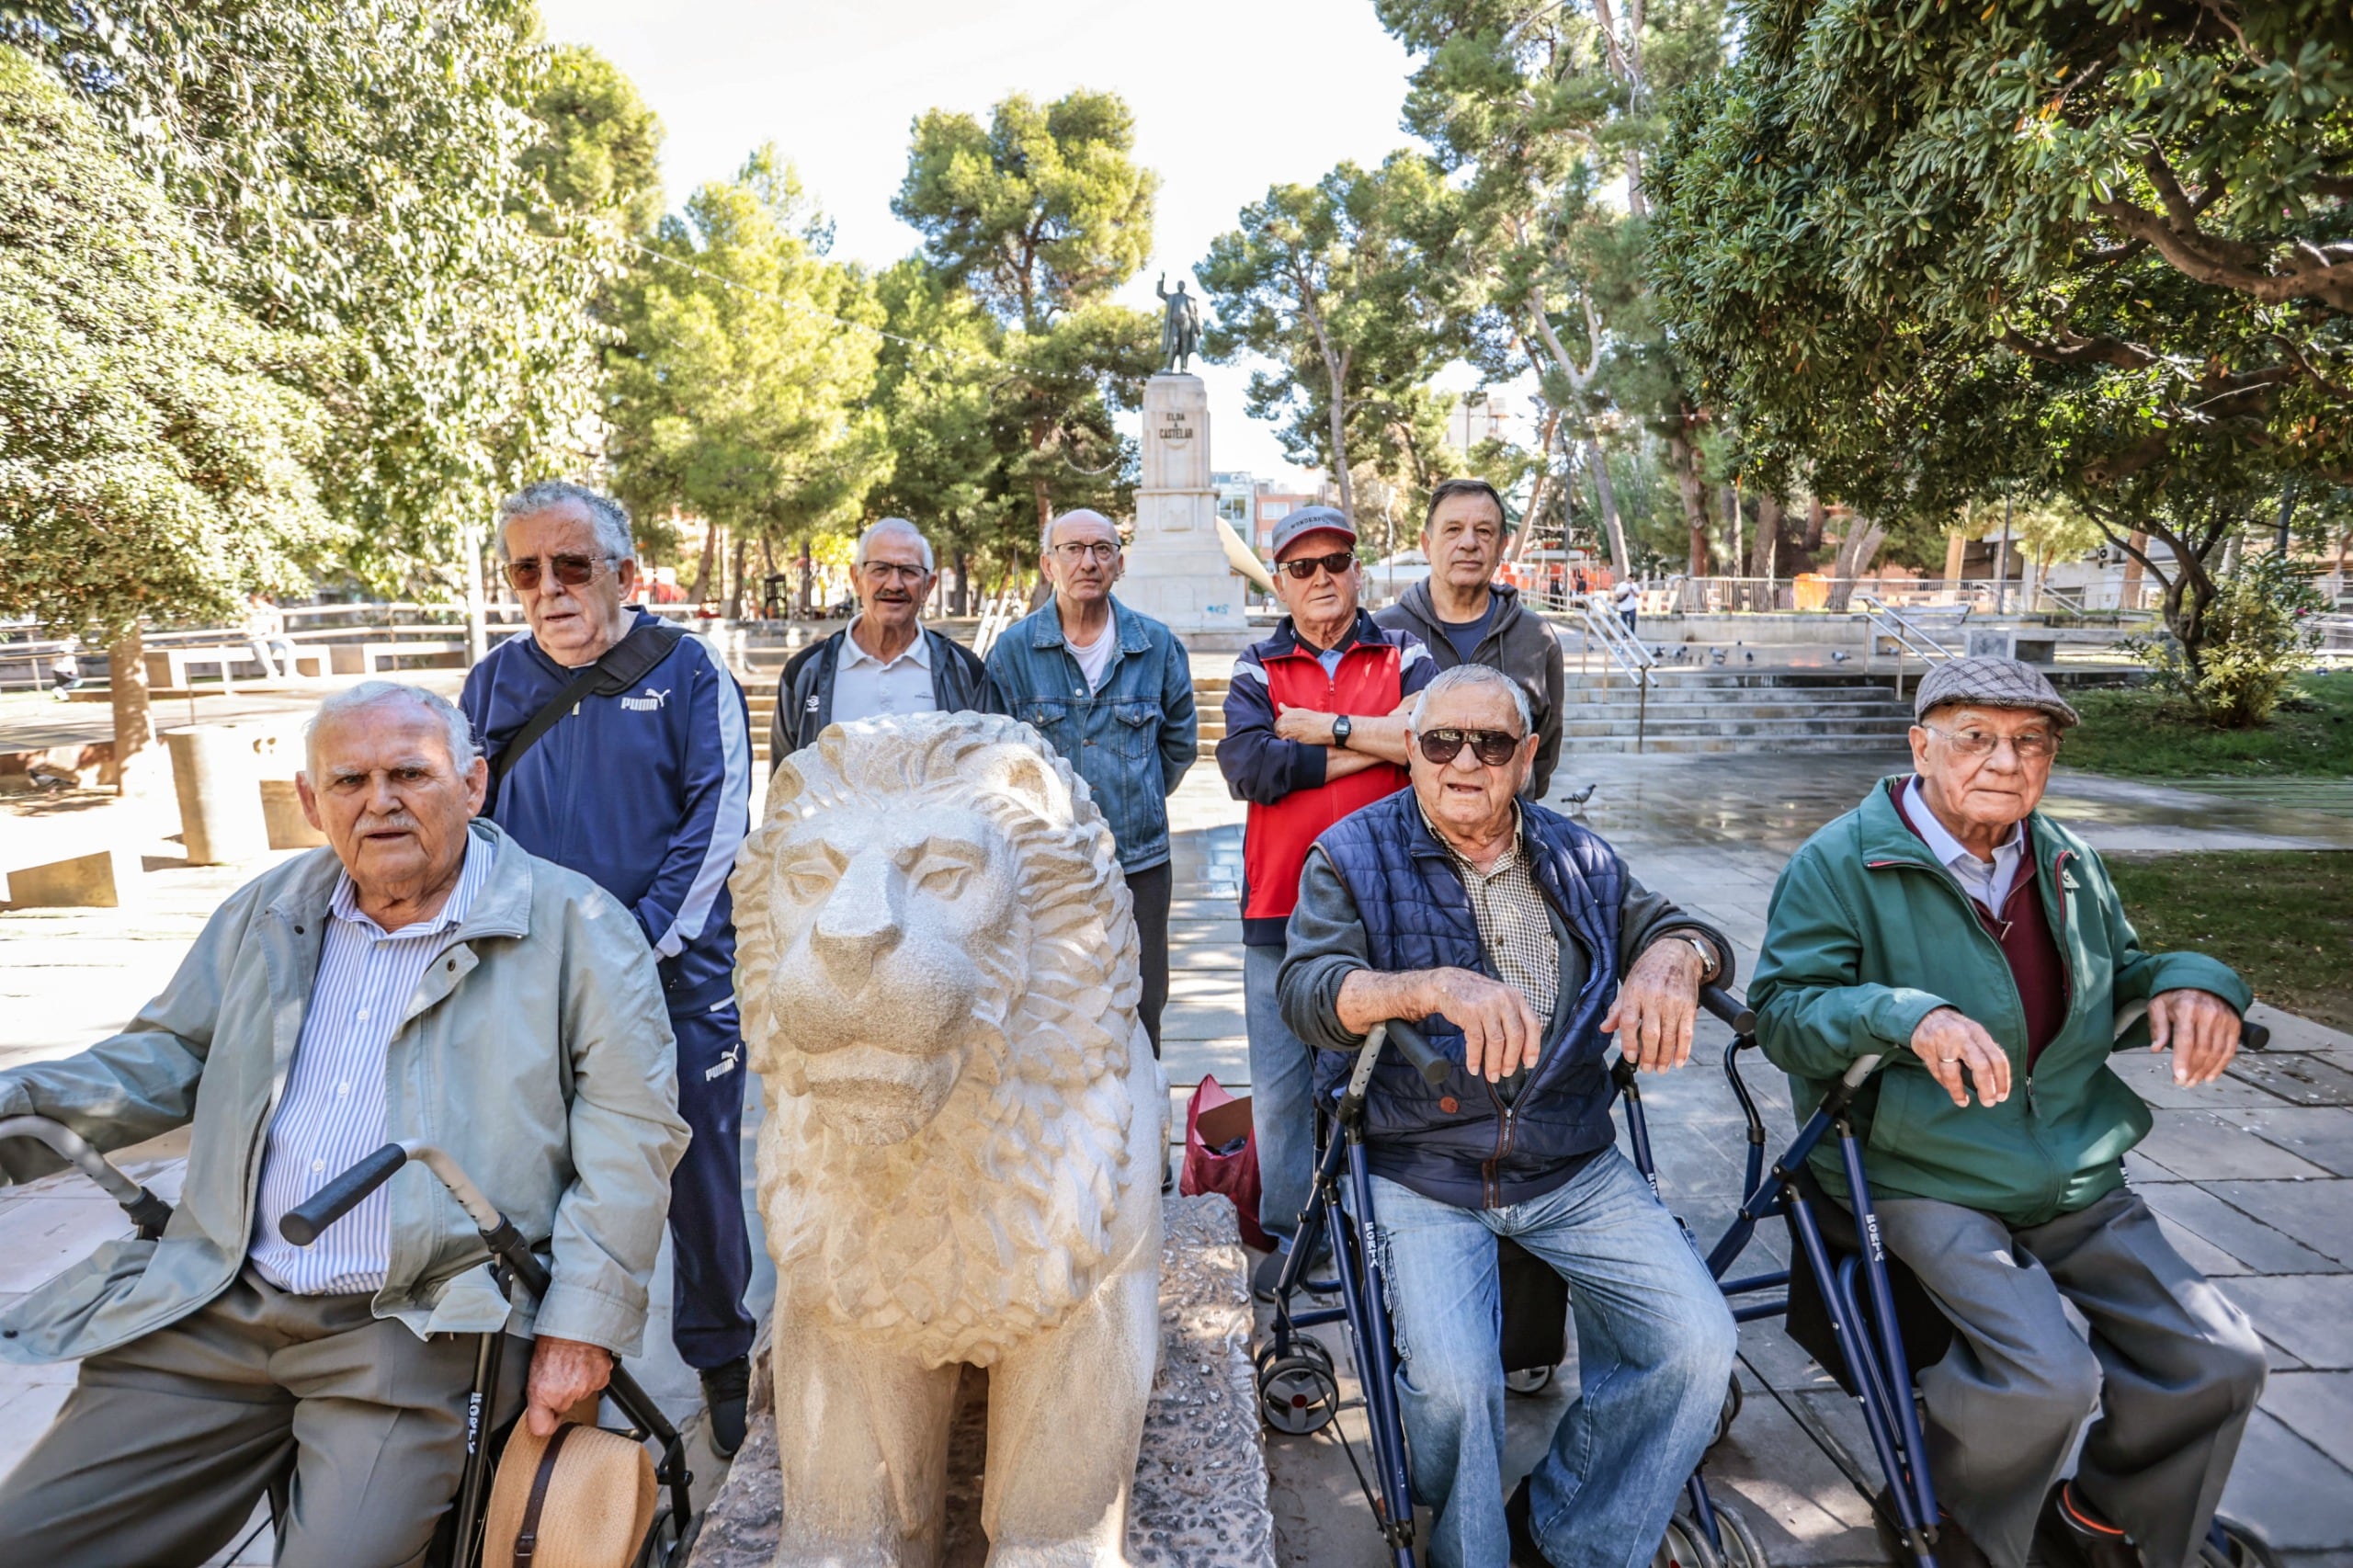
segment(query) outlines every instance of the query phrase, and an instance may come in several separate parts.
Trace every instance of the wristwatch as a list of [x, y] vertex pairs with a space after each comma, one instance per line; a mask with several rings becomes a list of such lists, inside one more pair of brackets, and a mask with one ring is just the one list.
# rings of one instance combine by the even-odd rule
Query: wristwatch
[[1335, 745], [1343, 749], [1347, 748], [1353, 726], [1351, 717], [1346, 714], [1335, 715], [1332, 727]]
[[1676, 936], [1689, 944], [1700, 958], [1702, 965], [1702, 983], [1711, 981], [1719, 966], [1718, 955], [1711, 943], [1690, 932], [1677, 932]]

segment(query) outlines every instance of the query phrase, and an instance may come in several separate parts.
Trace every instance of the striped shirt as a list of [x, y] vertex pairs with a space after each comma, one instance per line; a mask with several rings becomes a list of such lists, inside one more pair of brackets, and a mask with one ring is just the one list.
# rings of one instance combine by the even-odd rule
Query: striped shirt
[[1515, 826], [1507, 848], [1484, 872], [1445, 838], [1424, 812], [1425, 824], [1447, 854], [1465, 886], [1485, 955], [1500, 980], [1520, 991], [1539, 1024], [1549, 1028], [1559, 993], [1561, 959], [1559, 941], [1522, 845], [1518, 809], [1515, 802]]
[[297, 1247], [280, 1236], [279, 1220], [387, 1140], [387, 1054], [425, 973], [465, 916], [490, 870], [495, 851], [487, 838], [469, 833], [465, 862], [455, 888], [438, 914], [389, 934], [360, 911], [348, 873], [338, 879], [300, 1040], [267, 1134], [250, 1261], [260, 1276], [282, 1290], [300, 1295], [372, 1293], [383, 1288], [390, 1261], [389, 1193], [381, 1187], [307, 1247]]

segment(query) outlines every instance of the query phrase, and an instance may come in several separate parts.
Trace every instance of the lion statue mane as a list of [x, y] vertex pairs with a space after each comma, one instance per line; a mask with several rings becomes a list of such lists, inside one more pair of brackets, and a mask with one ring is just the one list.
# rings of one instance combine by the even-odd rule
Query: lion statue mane
[[[1158, 1177], [1165, 1142], [1166, 1091], [1136, 1013], [1141, 989], [1131, 904], [1108, 829], [1083, 781], [1029, 726], [996, 715], [930, 713], [834, 725], [783, 763], [771, 783], [766, 821], [743, 845], [733, 882], [743, 1029], [768, 1109], [758, 1142], [759, 1200], [779, 1276], [775, 1360], [787, 1527], [779, 1562], [929, 1562], [937, 1550], [938, 1459], [957, 1371], [964, 1363], [993, 1368], [991, 1431], [983, 1513], [995, 1564], [1123, 1562], [1124, 1507], [1157, 1350]], [[870, 1450], [843, 1429], [853, 1403]]]

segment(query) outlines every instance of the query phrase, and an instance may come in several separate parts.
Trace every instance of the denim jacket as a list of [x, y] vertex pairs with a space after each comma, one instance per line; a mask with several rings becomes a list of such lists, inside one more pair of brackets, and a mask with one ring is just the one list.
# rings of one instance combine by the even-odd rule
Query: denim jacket
[[1118, 641], [1101, 688], [1089, 695], [1086, 677], [1065, 642], [1057, 607], [1051, 602], [1006, 631], [990, 650], [986, 671], [1011, 714], [1036, 728], [1084, 778], [1112, 831], [1123, 872], [1143, 871], [1167, 861], [1170, 852], [1166, 800], [1198, 756], [1198, 722], [1188, 657], [1168, 627], [1112, 599]]

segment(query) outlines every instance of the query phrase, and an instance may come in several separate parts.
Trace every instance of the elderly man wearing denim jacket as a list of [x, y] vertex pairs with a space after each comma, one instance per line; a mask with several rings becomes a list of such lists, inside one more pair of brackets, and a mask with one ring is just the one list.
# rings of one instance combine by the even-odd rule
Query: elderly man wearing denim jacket
[[[102, 1150], [120, 1149], [184, 1125], [191, 1131], [186, 1181], [160, 1241], [116, 1241], [0, 1314], [0, 1355], [19, 1361], [82, 1360], [77, 1383], [53, 1424], [0, 1487], [0, 1532], [12, 1562], [198, 1562], [230, 1544], [267, 1487], [292, 1475], [276, 1559], [281, 1568], [377, 1568], [419, 1562], [459, 1483], [478, 1334], [533, 1334], [524, 1418], [542, 1437], [640, 1344], [674, 1166], [685, 1146], [671, 1036], [653, 953], [628, 910], [584, 877], [533, 858], [479, 812], [487, 772], [455, 707], [418, 688], [370, 681], [327, 700], [313, 722], [301, 796], [330, 845], [247, 883], [217, 910], [169, 984], [121, 1032], [73, 1058], [0, 1072], [0, 1117], [36, 1114], [64, 1123]], [[287, 1243], [279, 1221], [383, 1142], [414, 1140], [442, 1147], [549, 1261], [552, 1281], [543, 1299], [508, 1301], [494, 1284], [478, 1229], [427, 1171], [410, 1165], [303, 1248]], [[38, 1144], [0, 1141], [0, 1176], [25, 1181], [58, 1167]]]
[[1009, 628], [995, 642], [987, 659], [987, 675], [1009, 712], [1038, 729], [1085, 779], [1112, 832], [1133, 904], [1141, 951], [1142, 990], [1139, 1010], [1157, 1057], [1168, 983], [1167, 925], [1172, 895], [1169, 826], [1165, 801], [1198, 756], [1198, 720], [1188, 653], [1165, 625], [1117, 601], [1110, 590], [1123, 570], [1120, 534], [1108, 518], [1082, 508], [1053, 518], [1041, 538], [1041, 562], [1054, 590], [1053, 601]]

